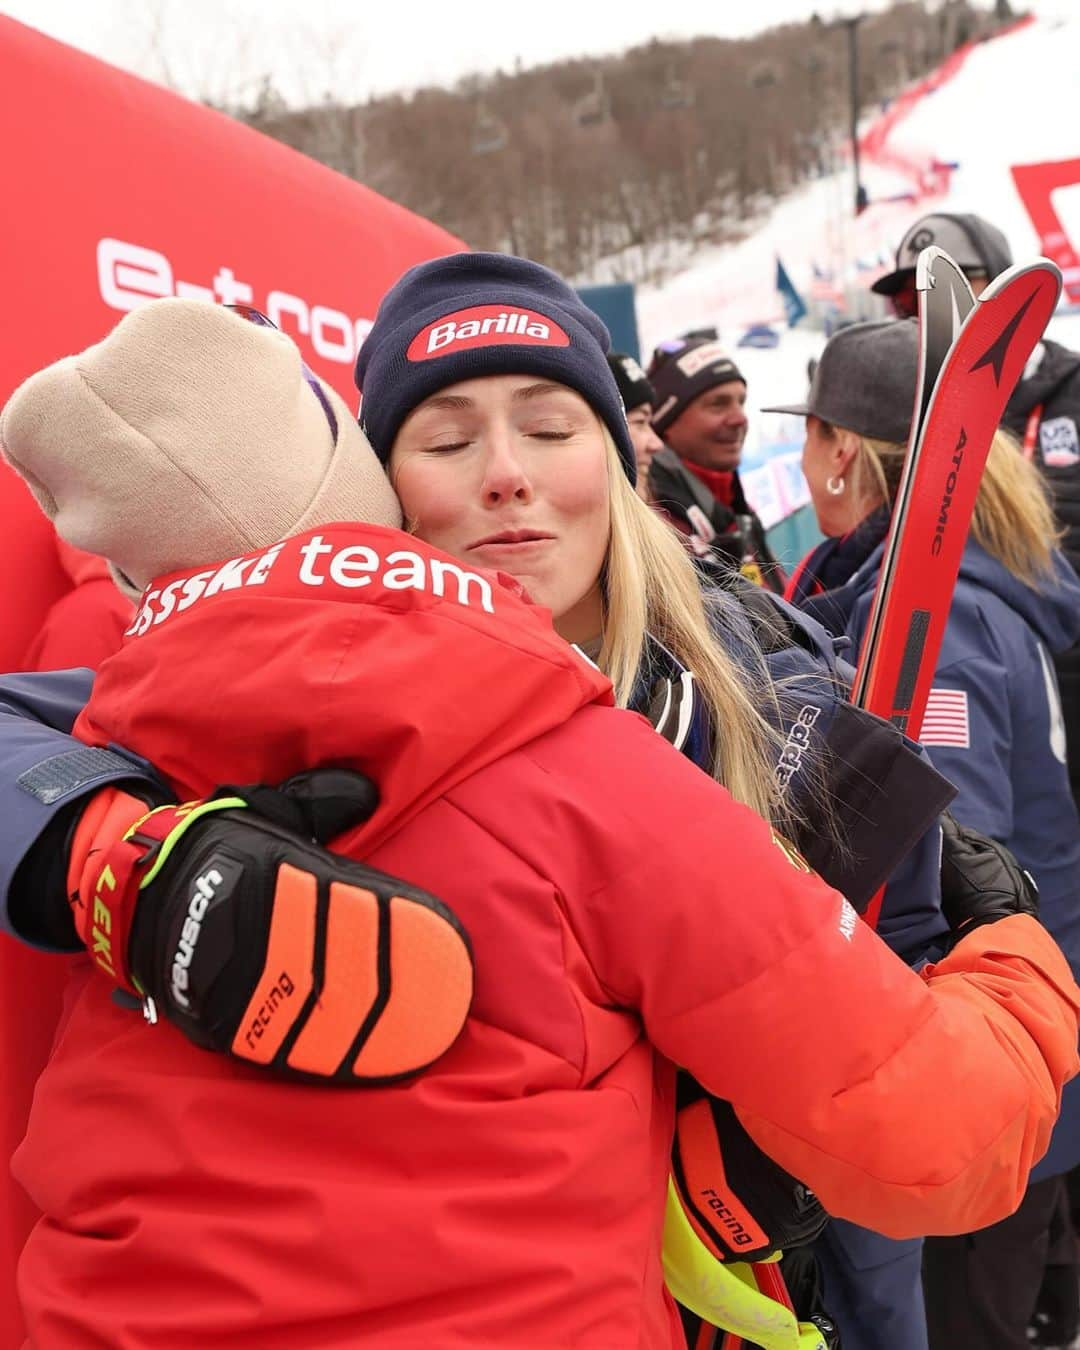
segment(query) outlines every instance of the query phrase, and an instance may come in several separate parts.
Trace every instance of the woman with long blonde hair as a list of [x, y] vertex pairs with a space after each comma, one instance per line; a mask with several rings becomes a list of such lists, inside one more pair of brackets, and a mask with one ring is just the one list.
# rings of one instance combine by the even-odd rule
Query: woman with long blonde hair
[[[741, 800], [789, 834], [821, 873], [857, 904], [902, 866], [902, 882], [892, 887], [886, 925], [897, 951], [912, 961], [944, 939], [947, 927], [939, 905], [937, 812], [951, 794], [939, 781], [912, 780], [923, 768], [895, 734], [852, 711], [831, 641], [815, 624], [784, 634], [766, 665], [755, 638], [793, 622], [769, 595], [730, 576], [725, 583], [739, 592], [705, 585], [677, 534], [633, 491], [634, 452], [616, 390], [600, 360], [602, 327], [559, 278], [536, 265], [501, 255], [471, 254], [425, 264], [406, 275], [388, 296], [358, 362], [362, 424], [387, 467], [410, 526], [421, 538], [466, 561], [512, 573], [535, 601], [551, 609], [556, 631], [585, 650], [612, 680], [618, 704], [645, 714], [658, 730]], [[853, 803], [846, 803], [838, 779], [851, 765]], [[603, 462], [588, 450], [598, 431], [604, 447]], [[752, 631], [746, 613], [768, 614]], [[889, 740], [878, 756], [870, 750], [878, 737]]]
[[[922, 740], [936, 766], [959, 788], [952, 810], [959, 821], [1003, 843], [1034, 877], [1040, 889], [1040, 914], [1069, 957], [1074, 973], [1080, 970], [1080, 825], [1069, 787], [1064, 729], [1052, 658], [1080, 638], [1080, 583], [1057, 547], [1058, 532], [1041, 478], [1006, 431], [997, 432], [989, 452], [924, 721]], [[812, 551], [791, 580], [788, 596], [858, 648], [863, 637], [903, 463], [916, 379], [917, 331], [914, 320], [857, 325], [839, 332], [825, 348], [806, 403], [786, 410], [807, 416], [803, 468], [825, 542]], [[1066, 1171], [1080, 1162], [1080, 1095], [1068, 1090], [1051, 1148], [1016, 1215], [978, 1234], [928, 1240], [923, 1263], [931, 1349], [1006, 1350], [1023, 1347], [1042, 1275], [1048, 1229]], [[865, 1341], [849, 1336], [855, 1350], [875, 1342], [884, 1301], [910, 1315], [917, 1302], [918, 1251], [909, 1246], [887, 1261], [882, 1239], [865, 1236], [875, 1260], [849, 1260], [861, 1241], [849, 1226], [839, 1225], [824, 1239], [829, 1297], [842, 1285], [869, 1335]], [[925, 1345], [925, 1333], [917, 1330], [889, 1345]], [[882, 1293], [892, 1279], [894, 1298]]]

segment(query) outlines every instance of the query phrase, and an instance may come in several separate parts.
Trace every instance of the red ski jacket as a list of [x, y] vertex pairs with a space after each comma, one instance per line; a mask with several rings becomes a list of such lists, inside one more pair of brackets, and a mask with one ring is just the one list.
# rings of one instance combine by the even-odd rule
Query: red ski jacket
[[412, 1083], [358, 1091], [276, 1082], [118, 1006], [96, 971], [77, 995], [40, 1088], [16, 1170], [46, 1215], [25, 1250], [19, 1281], [33, 1344], [50, 1350], [344, 1347], [637, 1347], [666, 1350], [683, 1342], [661, 1275], [660, 1240], [672, 1130], [674, 1063], [735, 1104], [754, 1137], [837, 1213], [891, 1234], [969, 1231], [1010, 1211], [1050, 1133], [1062, 1081], [1077, 1069], [1077, 991], [1058, 949], [1034, 920], [1018, 916], [978, 930], [932, 971], [914, 974], [760, 821], [669, 746], [640, 717], [611, 708], [608, 682], [552, 632], [547, 616], [508, 587], [392, 530], [333, 525], [248, 558], [154, 584], [122, 651], [104, 666], [79, 729], [93, 742], [115, 740], [155, 760], [185, 797], [226, 781], [274, 780], [321, 762], [349, 762], [378, 780], [383, 802], [370, 822], [335, 845], [440, 894], [469, 928], [477, 964], [476, 1002], [460, 1041], [430, 1070]]
[[[0, 667], [4, 672], [58, 669], [74, 666], [95, 667], [118, 647], [132, 614], [132, 605], [116, 588], [103, 561], [71, 547], [61, 540], [24, 483], [6, 463], [0, 462], [0, 575], [4, 582], [3, 623], [0, 627]], [[0, 1350], [11, 1350], [22, 1341], [15, 1292], [16, 1260], [37, 1216], [25, 1195], [10, 1179], [7, 1162], [23, 1137], [35, 1081], [45, 1064], [59, 1013], [68, 964], [0, 937], [0, 984], [7, 994], [0, 1020], [0, 1150], [4, 1181], [0, 1185]]]

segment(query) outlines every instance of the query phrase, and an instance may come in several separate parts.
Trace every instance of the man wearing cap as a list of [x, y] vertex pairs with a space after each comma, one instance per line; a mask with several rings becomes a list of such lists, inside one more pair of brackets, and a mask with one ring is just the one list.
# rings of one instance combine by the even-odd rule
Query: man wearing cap
[[[1022, 442], [1025, 455], [1038, 465], [1051, 490], [1059, 525], [1066, 531], [1061, 546], [1072, 565], [1080, 571], [1080, 354], [1046, 339], [1035, 350], [1007, 406], [1002, 423]], [[899, 318], [916, 314], [915, 265], [920, 250], [932, 244], [944, 249], [961, 266], [976, 296], [1013, 261], [1009, 245], [1003, 233], [978, 215], [937, 213], [923, 217], [910, 227], [897, 249], [895, 270], [873, 283], [872, 291], [888, 297]], [[1056, 659], [1070, 759], [1070, 778], [1074, 798], [1080, 805], [1080, 649], [1074, 647]]]
[[654, 388], [639, 363], [630, 353], [610, 352], [607, 358], [623, 402], [631, 440], [634, 448], [637, 470], [636, 490], [643, 500], [651, 501], [648, 489], [648, 474], [653, 455], [663, 449], [663, 443], [653, 430], [651, 421], [656, 398]]
[[666, 446], [653, 455], [649, 471], [649, 490], [653, 500], [685, 535], [695, 555], [716, 558], [774, 592], [783, 590], [783, 572], [768, 546], [763, 525], [746, 500], [738, 471], [747, 428], [745, 379], [719, 341], [707, 339], [687, 339], [672, 350], [670, 343], [658, 350], [648, 372], [656, 394], [652, 426]]
[[1008, 241], [1000, 230], [978, 216], [971, 214], [934, 213], [917, 220], [908, 230], [897, 249], [895, 269], [873, 283], [871, 290], [888, 298], [897, 317], [910, 317], [916, 314], [915, 268], [918, 256], [928, 246], [935, 245], [950, 255], [967, 277], [974, 293], [978, 296], [992, 279], [1013, 263]]

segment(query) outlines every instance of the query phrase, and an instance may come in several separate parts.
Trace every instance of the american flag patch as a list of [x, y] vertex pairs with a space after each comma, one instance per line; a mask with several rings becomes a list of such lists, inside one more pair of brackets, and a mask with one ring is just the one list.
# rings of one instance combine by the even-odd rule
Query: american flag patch
[[931, 688], [920, 735], [920, 742], [926, 746], [942, 746], [962, 748], [970, 748], [968, 697], [966, 691]]

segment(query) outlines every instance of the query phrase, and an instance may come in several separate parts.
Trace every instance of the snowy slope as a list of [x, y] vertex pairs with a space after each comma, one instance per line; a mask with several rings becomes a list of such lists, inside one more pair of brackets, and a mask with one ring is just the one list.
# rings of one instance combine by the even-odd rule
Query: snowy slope
[[[890, 132], [885, 149], [913, 162], [955, 161], [959, 164], [940, 194], [926, 194], [917, 203], [876, 200], [913, 188], [913, 182], [890, 165], [864, 160], [862, 176], [874, 204], [856, 220], [851, 218], [852, 182], [850, 168], [808, 185], [783, 201], [738, 244], [702, 251], [693, 267], [658, 287], [642, 287], [637, 297], [643, 350], [683, 328], [714, 322], [733, 337], [748, 323], [777, 316], [781, 310], [773, 287], [776, 254], [781, 256], [798, 289], [809, 290], [813, 267], [832, 268], [841, 282], [868, 284], [884, 267], [908, 223], [934, 209], [977, 212], [996, 222], [1008, 235], [1017, 259], [1037, 253], [1037, 237], [1009, 172], [1012, 164], [1069, 158], [1080, 154], [1077, 103], [1080, 92], [1080, 3], [1069, 18], [1038, 19], [1006, 36], [975, 46], [950, 79], [920, 101]], [[1080, 191], [1058, 194], [1057, 205], [1080, 238]], [[863, 127], [863, 138], [869, 140], [872, 127]]]
[[[782, 308], [773, 286], [778, 255], [802, 293], [809, 293], [815, 268], [829, 271], [857, 302], [880, 272], [891, 269], [896, 244], [910, 222], [934, 210], [973, 211], [995, 222], [1006, 232], [1018, 261], [1038, 254], [1037, 236], [1010, 174], [1011, 165], [1072, 158], [1080, 154], [1076, 109], [1080, 88], [1080, 2], [1051, 17], [1038, 18], [951, 61], [934, 90], [909, 99], [864, 124], [862, 177], [873, 203], [857, 220], [851, 217], [852, 179], [850, 167], [810, 184], [782, 201], [738, 244], [701, 251], [693, 266], [658, 287], [639, 287], [637, 308], [643, 355], [662, 339], [694, 327], [713, 323], [732, 347], [750, 322], [779, 320]], [[806, 388], [806, 361], [823, 346], [823, 334], [782, 328], [781, 344], [774, 350], [737, 350], [734, 355], [747, 377], [751, 423], [746, 462], [765, 518], [778, 518], [795, 506], [800, 488], [792, 467], [802, 429], [801, 420], [759, 414], [761, 406], [801, 398]], [[1080, 187], [1057, 192], [1054, 202], [1072, 239], [1080, 241]], [[1055, 315], [1049, 334], [1080, 349], [1080, 313]], [[879, 301], [868, 299], [860, 318], [881, 312]], [[915, 192], [916, 201], [883, 201], [903, 192]], [[952, 173], [932, 169], [941, 162], [958, 164]]]

